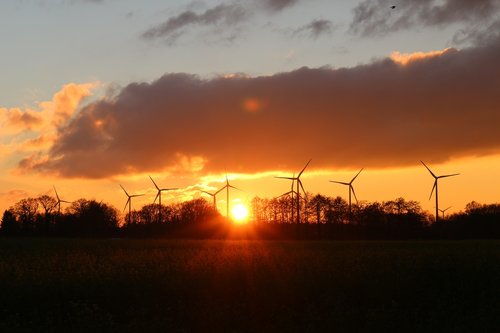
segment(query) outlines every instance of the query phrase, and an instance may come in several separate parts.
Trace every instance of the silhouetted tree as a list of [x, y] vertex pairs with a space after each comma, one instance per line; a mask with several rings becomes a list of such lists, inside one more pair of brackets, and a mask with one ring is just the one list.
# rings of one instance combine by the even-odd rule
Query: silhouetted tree
[[37, 216], [37, 233], [47, 234], [51, 233], [55, 223], [54, 219], [54, 215], [53, 213], [54, 209], [57, 205], [56, 199], [48, 195], [43, 195], [37, 198], [38, 201], [42, 207], [43, 211], [43, 216]]
[[71, 216], [77, 233], [87, 236], [96, 236], [112, 234], [119, 227], [119, 214], [116, 208], [104, 203], [100, 203], [94, 200], [78, 199], [72, 203], [68, 210], [69, 215]]
[[[149, 204], [142, 207], [141, 210], [133, 212], [130, 217], [133, 224], [143, 224], [147, 225], [152, 224], [159, 224], [173, 222], [175, 219], [175, 213], [172, 207], [163, 205], [155, 204]], [[128, 225], [128, 213], [125, 220]]]
[[2, 230], [2, 234], [8, 236], [18, 235], [20, 231], [20, 226], [16, 219], [15, 214], [12, 209], [8, 209], [10, 210], [5, 210], [2, 219], [1, 224]]
[[179, 221], [183, 223], [198, 223], [202, 222], [207, 221], [214, 217], [214, 211], [212, 205], [208, 201], [203, 198], [199, 198], [188, 201], [180, 203], [177, 210]]
[[26, 198], [28, 199], [23, 199], [16, 203], [13, 208], [13, 212], [15, 213], [17, 219], [21, 224], [21, 228], [23, 233], [27, 234], [31, 234], [33, 233], [36, 220], [36, 215], [38, 210], [39, 204], [38, 200], [33, 198]]
[[43, 209], [44, 215], [47, 216], [52, 213], [57, 204], [57, 200], [54, 198], [48, 195], [43, 195], [37, 198], [37, 199]]

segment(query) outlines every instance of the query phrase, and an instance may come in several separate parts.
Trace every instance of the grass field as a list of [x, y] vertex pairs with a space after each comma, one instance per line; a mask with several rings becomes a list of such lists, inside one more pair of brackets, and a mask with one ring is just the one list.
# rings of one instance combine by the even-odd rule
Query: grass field
[[190, 331], [277, 331], [298, 332], [333, 331], [338, 332], [361, 331], [398, 331], [493, 332], [500, 328], [500, 241], [476, 241], [452, 242], [430, 241], [401, 242], [213, 241], [26, 239], [0, 239], [0, 332], [48, 331], [81, 332], [121, 331], [125, 332]]

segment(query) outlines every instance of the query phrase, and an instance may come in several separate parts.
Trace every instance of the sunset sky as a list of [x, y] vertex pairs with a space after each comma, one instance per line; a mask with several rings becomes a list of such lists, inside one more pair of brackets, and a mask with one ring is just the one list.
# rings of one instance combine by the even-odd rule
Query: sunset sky
[[[226, 171], [232, 184], [245, 192], [231, 191], [232, 203], [248, 203], [253, 196], [272, 197], [288, 191], [290, 184], [273, 176], [292, 176], [313, 158], [302, 178], [306, 191], [347, 198], [347, 188], [327, 180], [349, 181], [361, 168], [365, 168], [354, 184], [359, 201], [384, 201], [400, 197], [421, 202], [424, 208], [433, 212], [434, 201], [428, 199], [434, 180], [419, 161], [424, 160], [436, 174], [461, 173], [440, 181], [440, 207], [458, 211], [473, 200], [483, 203], [499, 202], [500, 194], [500, 0], [374, 0], [352, 1], [328, 0], [226, 0], [210, 1], [108, 0], [6, 0], [0, 12], [1, 68], [0, 95], [0, 208], [2, 212], [21, 198], [53, 193], [54, 184], [63, 200], [83, 198], [103, 200], [123, 210], [126, 200], [119, 183], [131, 193], [147, 193], [133, 202], [134, 209], [153, 201], [156, 194], [148, 174], [162, 187], [182, 188], [163, 195], [163, 203], [200, 197], [199, 189], [214, 191], [224, 185]], [[225, 195], [221, 195], [217, 204], [225, 214]]]

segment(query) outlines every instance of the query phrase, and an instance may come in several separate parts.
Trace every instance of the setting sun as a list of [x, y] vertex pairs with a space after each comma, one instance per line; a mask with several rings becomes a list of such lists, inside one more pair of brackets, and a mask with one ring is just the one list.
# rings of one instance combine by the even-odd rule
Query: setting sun
[[241, 223], [245, 222], [248, 216], [248, 211], [246, 207], [243, 204], [239, 203], [234, 206], [233, 207], [231, 211], [234, 219], [236, 223]]

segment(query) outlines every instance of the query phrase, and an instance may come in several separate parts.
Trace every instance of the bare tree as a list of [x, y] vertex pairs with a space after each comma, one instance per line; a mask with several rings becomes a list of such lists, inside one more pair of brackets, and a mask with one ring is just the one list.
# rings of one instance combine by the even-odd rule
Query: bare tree
[[53, 210], [57, 205], [57, 200], [54, 198], [48, 195], [43, 195], [37, 198], [37, 199], [40, 204], [43, 208], [45, 217], [46, 217], [53, 212]]

